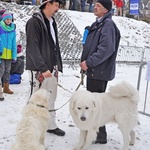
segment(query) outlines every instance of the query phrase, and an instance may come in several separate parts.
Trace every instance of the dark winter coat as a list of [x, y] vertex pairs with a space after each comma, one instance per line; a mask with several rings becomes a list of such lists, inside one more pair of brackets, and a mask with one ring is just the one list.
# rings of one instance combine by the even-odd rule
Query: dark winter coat
[[[45, 17], [44, 13], [41, 12], [33, 14], [32, 18], [29, 19], [26, 25], [27, 44], [26, 49], [26, 69], [28, 70], [45, 72], [45, 71], [49, 70], [52, 72], [55, 65], [59, 66], [58, 67], [58, 70], [62, 72], [62, 62], [60, 54], [60, 50], [58, 40], [57, 32], [57, 28], [55, 20], [54, 19], [53, 25], [56, 37], [56, 45], [54, 42], [52, 37], [50, 33], [50, 26], [48, 30], [49, 23], [48, 19]], [[46, 23], [47, 21], [47, 25]]]
[[109, 12], [107, 13], [106, 13], [100, 21], [101, 22], [97, 22], [97, 21], [92, 24], [90, 30], [83, 48], [83, 50], [81, 58], [81, 62], [85, 60], [88, 67], [87, 74], [88, 77], [94, 79], [106, 81], [112, 80], [115, 76], [115, 68], [116, 62], [115, 64], [118, 49], [120, 38], [120, 32], [111, 18], [111, 13]]

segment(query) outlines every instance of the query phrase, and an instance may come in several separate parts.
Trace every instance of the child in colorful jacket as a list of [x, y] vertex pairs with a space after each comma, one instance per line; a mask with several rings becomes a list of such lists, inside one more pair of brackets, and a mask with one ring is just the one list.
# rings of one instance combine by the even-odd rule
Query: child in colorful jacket
[[3, 95], [2, 94], [2, 77], [3, 79], [4, 88], [3, 91], [4, 93], [13, 94], [13, 90], [12, 92], [9, 88], [9, 85], [10, 73], [11, 67], [11, 63], [16, 61], [17, 57], [17, 51], [16, 36], [15, 25], [12, 21], [12, 14], [6, 11], [2, 16], [3, 19], [1, 20], [0, 25], [0, 101], [3, 101], [4, 99]]

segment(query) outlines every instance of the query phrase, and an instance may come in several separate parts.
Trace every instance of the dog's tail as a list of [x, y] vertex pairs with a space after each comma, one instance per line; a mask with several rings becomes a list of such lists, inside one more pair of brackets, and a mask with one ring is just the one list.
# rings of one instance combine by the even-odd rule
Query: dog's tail
[[122, 83], [115, 85], [117, 86], [111, 86], [109, 90], [109, 93], [114, 97], [119, 98], [124, 97], [128, 98], [127, 97], [131, 99], [134, 103], [138, 103], [138, 102], [140, 98], [139, 99], [139, 94], [136, 88], [135, 88], [130, 84], [125, 81], [120, 82]]

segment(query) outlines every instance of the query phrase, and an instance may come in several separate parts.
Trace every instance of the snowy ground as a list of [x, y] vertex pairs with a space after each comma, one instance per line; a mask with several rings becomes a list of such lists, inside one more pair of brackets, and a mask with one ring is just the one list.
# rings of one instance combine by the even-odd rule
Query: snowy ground
[[[0, 103], [0, 150], [10, 150], [10, 146], [15, 140], [15, 136], [16, 128], [17, 124], [21, 118], [21, 111], [28, 101], [29, 89], [28, 73], [25, 71], [22, 77], [22, 83], [18, 85], [12, 85], [10, 86], [14, 93], [13, 95], [4, 94], [6, 100]], [[69, 113], [68, 102], [64, 107], [57, 111], [57, 121], [59, 127], [66, 131], [65, 137], [60, 137], [47, 133], [45, 141], [46, 150], [72, 150], [74, 146], [78, 141], [79, 137], [79, 130], [75, 126]], [[121, 45], [125, 45], [136, 46], [147, 48], [147, 51], [149, 51], [150, 45], [150, 24], [140, 21], [138, 21], [124, 17], [113, 16], [113, 20], [115, 21], [121, 32]], [[58, 88], [58, 95], [56, 103], [56, 108], [58, 108], [68, 101], [71, 95], [70, 92], [74, 92], [78, 85], [80, 81], [80, 70], [77, 64], [76, 66], [77, 70], [72, 68], [67, 65], [64, 65], [64, 73], [60, 75], [59, 80], [59, 84], [65, 88]], [[150, 117], [143, 115], [139, 112], [139, 119], [140, 125], [137, 125], [135, 129], [136, 131], [136, 142], [134, 146], [130, 147], [130, 150], [148, 150], [150, 147], [150, 132], [149, 128], [150, 122]], [[95, 144], [97, 145], [91, 145], [90, 150], [121, 150], [123, 145], [122, 136], [116, 124], [107, 124], [108, 139], [108, 143], [105, 145]], [[125, 80], [133, 85], [137, 87], [138, 76], [139, 72], [139, 66], [135, 65], [124, 65], [118, 64], [117, 67], [116, 77], [113, 81], [109, 82], [109, 85], [113, 85], [123, 80]], [[91, 24], [95, 20], [95, 16], [91, 13], [85, 13], [73, 11], [69, 11], [65, 10], [65, 12], [76, 26], [82, 35], [85, 28], [84, 27]], [[20, 7], [12, 5], [9, 9], [12, 9], [13, 14], [16, 19], [15, 22], [17, 25], [18, 31], [24, 32], [26, 22], [32, 14], [32, 9], [29, 9], [33, 6], [24, 6], [29, 8], [16, 9]], [[146, 67], [143, 67], [140, 88], [139, 92], [141, 97], [139, 104], [139, 111], [143, 111], [145, 98], [146, 84], [145, 77]], [[147, 102], [146, 113], [150, 113], [150, 92], [148, 92], [147, 98]], [[80, 89], [85, 89], [85, 86], [81, 86]]]
[[[25, 71], [22, 77], [22, 83], [18, 85], [11, 85], [11, 89], [15, 92], [13, 95], [4, 94], [5, 98], [5, 101], [1, 102], [0, 107], [0, 146], [0, 150], [10, 150], [10, 146], [15, 140], [15, 136], [16, 126], [21, 117], [21, 112], [23, 108], [26, 104], [28, 99], [29, 91], [28, 73], [29, 72]], [[72, 150], [74, 146], [78, 141], [79, 135], [79, 130], [75, 126], [69, 113], [68, 102], [65, 106], [57, 111], [57, 118], [58, 126], [67, 132], [64, 137], [59, 137], [52, 134], [47, 133], [45, 141], [46, 150]], [[60, 75], [59, 80], [59, 84], [64, 88], [58, 87], [58, 95], [56, 103], [56, 108], [58, 108], [68, 101], [71, 95], [71, 92], [74, 92], [78, 85], [80, 81], [80, 71], [78, 65], [76, 65], [76, 69], [73, 69], [67, 65], [64, 65], [64, 73]], [[148, 150], [150, 146], [150, 132], [149, 127], [150, 121], [150, 117], [148, 117], [139, 113], [139, 119], [140, 125], [137, 125], [135, 129], [136, 131], [136, 142], [134, 146], [130, 147], [130, 150]], [[116, 124], [107, 124], [108, 140], [108, 144], [104, 145], [97, 144], [91, 145], [90, 150], [97, 150], [101, 149], [106, 150], [121, 150], [123, 145], [123, 141], [121, 133]], [[137, 85], [139, 66], [117, 65], [117, 70], [116, 77], [113, 81], [109, 82], [108, 87], [117, 83], [123, 80], [125, 80], [132, 84], [136, 87]], [[142, 79], [140, 90], [141, 99], [139, 103], [139, 110], [143, 111], [143, 104], [145, 92], [145, 85], [146, 81], [144, 81], [146, 68], [143, 68]], [[80, 87], [80, 89], [85, 89], [85, 85]], [[150, 98], [148, 96], [148, 101]]]

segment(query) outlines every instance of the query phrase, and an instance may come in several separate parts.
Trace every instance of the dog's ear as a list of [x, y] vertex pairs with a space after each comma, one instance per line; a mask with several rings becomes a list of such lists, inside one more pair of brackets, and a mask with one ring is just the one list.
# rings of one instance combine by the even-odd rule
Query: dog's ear
[[70, 107], [73, 111], [75, 108], [75, 99], [72, 99], [70, 105]]
[[96, 108], [96, 104], [94, 100], [93, 103], [94, 108]]
[[99, 109], [96, 107], [98, 107], [95, 100], [93, 100], [93, 113], [95, 117], [96, 115], [97, 114]]

